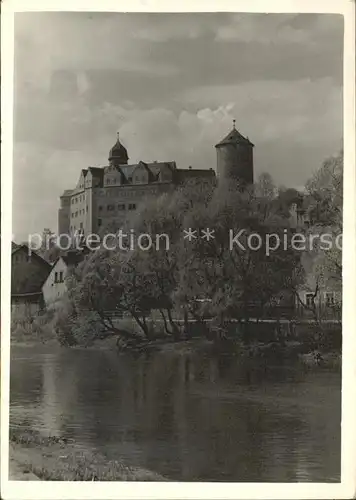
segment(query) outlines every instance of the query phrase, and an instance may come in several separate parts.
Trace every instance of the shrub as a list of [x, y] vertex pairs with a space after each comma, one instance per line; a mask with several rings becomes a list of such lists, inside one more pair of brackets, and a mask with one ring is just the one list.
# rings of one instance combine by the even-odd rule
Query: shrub
[[76, 345], [77, 343], [73, 333], [73, 324], [75, 320], [76, 314], [75, 309], [71, 301], [65, 296], [57, 306], [54, 315], [54, 328], [56, 336], [58, 340], [61, 345], [70, 346]]
[[11, 316], [11, 335], [13, 340], [18, 340], [22, 341], [31, 340], [39, 340], [43, 342], [54, 338], [53, 323], [53, 311], [49, 310], [41, 311], [41, 314], [35, 315], [28, 313], [24, 313], [14, 312]]

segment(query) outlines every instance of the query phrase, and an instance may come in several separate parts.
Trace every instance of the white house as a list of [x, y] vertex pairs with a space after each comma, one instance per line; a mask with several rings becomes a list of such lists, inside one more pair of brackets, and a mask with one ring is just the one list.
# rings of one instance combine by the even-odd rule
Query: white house
[[55, 261], [47, 278], [42, 287], [42, 291], [45, 304], [47, 308], [55, 307], [56, 304], [61, 297], [66, 293], [67, 289], [66, 279], [69, 275], [69, 271], [79, 263], [82, 259], [82, 255], [75, 253], [69, 253], [65, 256], [61, 256]]

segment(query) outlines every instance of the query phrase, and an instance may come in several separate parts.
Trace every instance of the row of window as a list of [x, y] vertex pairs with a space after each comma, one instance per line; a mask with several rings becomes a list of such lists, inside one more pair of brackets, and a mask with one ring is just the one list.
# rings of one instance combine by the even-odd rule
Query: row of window
[[[147, 177], [144, 175], [141, 176], [137, 175], [136, 175], [134, 179], [134, 182], [137, 183], [147, 183]], [[114, 185], [118, 183], [118, 180], [115, 178], [111, 179], [110, 178], [106, 179], [106, 184], [108, 185], [112, 184]], [[128, 179], [129, 183], [133, 181], [133, 177], [129, 175]]]
[[[80, 196], [73, 198], [72, 198], [71, 202], [72, 204], [80, 202], [85, 200], [85, 196], [84, 195], [80, 195]], [[82, 188], [82, 186], [79, 187]]]
[[55, 272], [54, 281], [54, 283], [63, 283], [64, 281], [64, 275], [63, 271], [58, 271], [60, 272]]
[[[125, 203], [121, 203], [117, 205], [117, 209], [120, 211], [122, 211], [126, 210], [126, 206]], [[114, 204], [108, 204], [106, 208], [107, 211], [115, 211], [116, 207]], [[134, 203], [130, 203], [127, 205], [127, 209], [130, 210], [135, 210], [136, 208], [136, 204]], [[99, 211], [103, 211], [104, 207], [103, 206], [99, 206], [98, 209]]]
[[[71, 216], [73, 217], [71, 218], [77, 217], [79, 215], [83, 215], [85, 212], [85, 210], [83, 209], [80, 210], [75, 212], [72, 212]], [[86, 212], [88, 212], [88, 206], [86, 206]]]

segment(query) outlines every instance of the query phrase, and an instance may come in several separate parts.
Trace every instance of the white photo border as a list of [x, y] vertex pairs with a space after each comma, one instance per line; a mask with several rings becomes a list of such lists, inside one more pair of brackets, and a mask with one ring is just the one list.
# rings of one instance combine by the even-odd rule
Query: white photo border
[[[7, 500], [89, 499], [202, 499], [311, 499], [345, 499], [354, 497], [356, 493], [356, 412], [355, 398], [356, 376], [356, 223], [355, 130], [355, 2], [351, 0], [246, 0], [197, 0], [193, 2], [186, 0], [178, 2], [158, 0], [42, 0], [5, 0], [2, 4], [1, 29], [2, 53], [1, 68], [2, 72], [1, 105], [2, 112], [1, 177], [2, 182], [1, 217], [1, 338], [1, 497]], [[153, 12], [210, 12], [331, 13], [344, 15], [344, 78], [343, 83], [344, 107], [344, 218], [343, 235], [343, 345], [342, 368], [342, 428], [341, 483], [281, 483], [133, 482], [102, 482], [8, 481], [9, 421], [10, 312], [12, 189], [14, 37], [14, 13], [27, 11]]]

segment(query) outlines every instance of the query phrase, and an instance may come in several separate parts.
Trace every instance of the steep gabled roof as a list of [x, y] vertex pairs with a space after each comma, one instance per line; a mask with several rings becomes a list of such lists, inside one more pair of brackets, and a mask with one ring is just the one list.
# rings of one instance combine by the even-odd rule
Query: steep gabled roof
[[32, 258], [20, 263], [12, 261], [11, 278], [11, 296], [35, 293], [40, 293], [43, 284], [47, 278], [51, 270], [51, 265], [34, 251], [29, 249], [28, 245], [22, 244], [17, 247], [12, 253], [12, 257], [19, 252], [26, 252], [26, 255], [30, 255]]
[[58, 261], [62, 259], [65, 264], [69, 267], [71, 266], [75, 266], [81, 262], [85, 256], [85, 252], [79, 253], [78, 251], [72, 250], [74, 251], [68, 251], [65, 255], [61, 255], [54, 261], [52, 265], [52, 270], [58, 262]]
[[88, 167], [87, 171], [88, 170], [89, 171], [94, 175], [103, 175], [104, 171], [104, 168], [102, 167]]
[[174, 176], [176, 182], [182, 182], [189, 179], [199, 178], [200, 179], [204, 178], [209, 179], [214, 179], [216, 176], [215, 171], [212, 169], [206, 170], [208, 169], [195, 169], [189, 168], [191, 169], [177, 169]]
[[51, 268], [51, 265], [43, 258], [37, 253], [33, 250], [29, 248], [27, 244], [20, 244], [22, 245], [17, 245], [15, 246], [17, 247], [12, 250], [12, 255], [13, 255], [19, 251], [24, 251], [33, 258], [33, 257], [45, 267], [49, 269]]
[[66, 190], [65, 190], [61, 196], [60, 197], [60, 198], [64, 197], [68, 197], [71, 196], [72, 192], [73, 194], [73, 189], [68, 189]]

